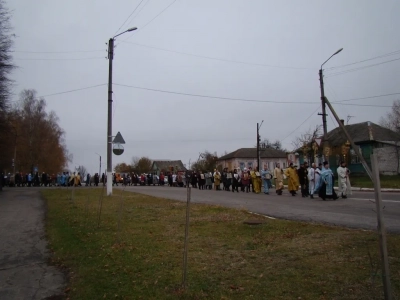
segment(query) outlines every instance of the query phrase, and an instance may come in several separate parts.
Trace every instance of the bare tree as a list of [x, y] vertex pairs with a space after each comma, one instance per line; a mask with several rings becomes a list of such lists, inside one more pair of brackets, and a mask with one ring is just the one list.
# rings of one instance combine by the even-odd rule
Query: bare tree
[[[10, 19], [11, 17], [10, 11], [6, 7], [4, 1], [0, 0], [0, 147], [1, 151], [0, 160], [0, 170], [3, 170], [8, 167], [11, 167], [11, 158], [5, 153], [8, 148], [14, 148], [16, 141], [17, 133], [17, 129], [8, 123], [9, 101], [12, 91], [12, 86], [11, 73], [16, 67], [13, 62], [12, 55], [13, 38], [16, 36], [11, 33]], [[10, 134], [14, 135], [13, 136], [10, 141]]]
[[25, 90], [21, 92], [19, 104], [7, 112], [7, 120], [12, 129], [2, 133], [1, 139], [7, 146], [0, 157], [0, 167], [5, 168], [10, 168], [12, 159], [16, 155], [15, 167], [16, 165], [16, 171], [27, 172], [32, 172], [34, 167], [38, 167], [41, 172], [52, 173], [57, 173], [62, 171], [70, 157], [65, 145], [64, 137], [65, 133], [58, 123], [59, 121], [57, 115], [53, 112], [46, 112], [46, 103], [44, 99], [36, 97], [36, 91], [32, 90]]
[[84, 180], [87, 173], [87, 171], [86, 166], [85, 168], [82, 164], [82, 166], [78, 166], [75, 170], [75, 172], [80, 173], [81, 177], [82, 182]]
[[134, 159], [133, 157], [132, 162], [136, 162], [134, 166], [133, 164], [132, 167], [138, 173], [147, 173], [151, 171], [152, 163], [152, 161], [147, 157], [142, 157], [139, 159], [137, 161], [135, 157]]
[[[392, 110], [385, 115], [385, 116], [380, 118], [380, 122], [379, 122], [381, 126], [387, 128], [400, 134], [400, 100], [395, 100], [392, 106]], [[394, 145], [392, 146], [393, 150], [393, 153], [397, 159], [397, 173], [400, 174], [400, 143], [396, 141]]]
[[313, 128], [311, 128], [305, 132], [298, 136], [292, 141], [292, 145], [294, 149], [298, 149], [302, 147], [305, 143], [307, 144], [311, 143], [314, 139], [320, 137], [322, 133], [322, 125], [317, 125]]
[[191, 169], [194, 170], [200, 170], [204, 172], [208, 171], [212, 171], [216, 168], [218, 157], [216, 152], [212, 153], [206, 150], [202, 153], [200, 153], [198, 161], [192, 164]]
[[[278, 150], [285, 151], [287, 150], [282, 147], [282, 143], [278, 140], [276, 140], [273, 142], [266, 138], [260, 142], [260, 147], [263, 148], [270, 148]], [[253, 146], [256, 147], [257, 147], [257, 145]]]
[[8, 106], [8, 102], [11, 94], [12, 86], [12, 81], [10, 77], [12, 72], [16, 66], [13, 64], [12, 57], [11, 52], [12, 54], [13, 38], [14, 36], [11, 32], [10, 20], [11, 16], [9, 10], [6, 8], [3, 0], [0, 0], [0, 125], [3, 130], [6, 125], [5, 119]]

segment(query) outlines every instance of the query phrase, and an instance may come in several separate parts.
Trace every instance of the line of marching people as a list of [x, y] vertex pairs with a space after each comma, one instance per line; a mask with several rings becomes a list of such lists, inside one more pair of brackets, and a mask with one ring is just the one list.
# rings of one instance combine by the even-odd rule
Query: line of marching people
[[216, 168], [210, 177], [213, 181], [215, 190], [221, 190], [221, 186], [222, 184], [222, 189], [226, 191], [239, 192], [239, 188], [243, 192], [249, 193], [250, 191], [257, 194], [261, 193], [261, 188], [263, 187], [263, 194], [269, 194], [269, 189], [272, 188], [272, 183], [273, 175], [270, 171], [266, 165], [263, 170], [259, 171], [258, 166], [254, 170], [251, 168], [244, 168], [243, 171], [240, 169], [234, 169], [233, 171], [229, 171], [225, 167], [221, 173]]
[[[315, 193], [324, 200], [329, 199], [335, 200], [339, 198], [334, 189], [335, 179], [333, 171], [329, 168], [329, 163], [326, 161], [317, 167], [314, 162], [309, 169], [307, 162], [301, 164], [299, 170], [292, 162], [284, 172], [280, 169], [278, 164], [274, 171], [274, 177], [276, 184], [276, 191], [278, 195], [282, 195], [283, 187], [283, 172], [288, 180], [288, 189], [292, 196], [295, 196], [300, 188], [302, 197], [309, 197], [314, 198]], [[339, 194], [343, 199], [347, 198], [347, 195], [351, 195], [351, 188], [349, 176], [350, 172], [345, 162], [341, 162], [341, 163], [337, 170], [338, 178]]]

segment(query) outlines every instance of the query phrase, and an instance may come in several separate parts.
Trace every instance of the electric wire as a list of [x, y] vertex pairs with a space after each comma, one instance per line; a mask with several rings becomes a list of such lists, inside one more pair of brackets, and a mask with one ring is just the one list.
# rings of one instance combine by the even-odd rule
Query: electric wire
[[148, 22], [145, 25], [141, 26], [140, 30], [142, 30], [151, 23], [162, 14], [174, 4], [177, 0], [175, 0], [173, 1], [159, 13], [153, 18]]
[[[157, 92], [172, 94], [176, 94], [186, 96], [216, 99], [235, 101], [248, 102], [264, 103], [283, 104], [315, 104], [318, 102], [297, 101], [299, 102], [289, 101], [283, 101], [261, 100], [252, 99], [234, 98], [224, 97], [195, 94], [185, 93], [156, 89], [139, 87], [135, 86], [115, 83], [113, 85], [138, 89]], [[374, 105], [362, 104], [351, 104], [339, 103], [339, 102], [373, 98], [378, 97], [400, 94], [400, 93], [394, 93], [390, 94], [387, 94], [367, 97], [348, 99], [336, 101], [332, 101], [331, 103], [335, 103], [337, 105], [365, 106], [382, 107], [393, 107], [391, 106]], [[80, 91], [108, 85], [104, 82], [103, 84], [99, 84], [81, 88], [58, 92], [50, 94], [41, 95], [38, 97], [48, 97]], [[10, 102], [16, 102], [20, 100], [15, 101]]]
[[73, 61], [90, 60], [101, 59], [105, 59], [105, 57], [96, 57], [78, 58], [17, 58], [19, 57], [13, 59], [17, 60], [34, 61]]
[[[308, 101], [283, 101], [263, 100], [236, 98], [226, 97], [197, 94], [178, 92], [151, 88], [147, 88], [130, 85], [115, 83], [112, 84], [123, 87], [133, 88], [137, 89], [150, 91], [171, 94], [195, 97], [225, 100], [231, 101], [250, 102], [262, 103], [285, 104], [315, 104], [318, 102], [312, 101], [314, 102]], [[338, 105], [360, 106], [383, 107], [392, 107], [390, 106], [375, 105], [361, 104], [355, 104], [335, 103]]]
[[348, 66], [364, 62], [369, 61], [380, 58], [382, 58], [394, 55], [400, 54], [400, 50], [398, 50], [385, 54], [381, 55], [367, 59], [366, 59], [359, 61], [338, 66], [331, 67], [326, 69], [327, 70], [331, 70]]
[[69, 90], [55, 93], [44, 95], [38, 96], [41, 97], [49, 97], [62, 94], [70, 93], [78, 91], [90, 89], [98, 87], [108, 85], [105, 83], [101, 84], [99, 84], [86, 87], [74, 89], [73, 90]]
[[125, 20], [122, 25], [118, 28], [114, 34], [115, 36], [119, 31], [125, 24], [134, 13], [138, 8], [144, 0], [141, 0], [139, 3], [131, 13]]
[[[53, 94], [42, 95], [38, 96], [38, 98], [42, 98], [49, 97], [57, 95], [65, 94], [80, 91], [90, 89], [98, 87], [108, 85], [105, 83], [101, 84], [99, 84], [86, 87], [69, 90], [60, 92], [52, 93]], [[22, 100], [12, 100], [14, 101], [9, 101], [12, 102], [19, 102]]]
[[291, 69], [306, 70], [310, 70], [315, 71], [315, 68], [296, 67], [284, 66], [265, 64], [259, 63], [255, 63], [239, 61], [226, 59], [207, 56], [195, 54], [179, 51], [172, 50], [154, 46], [139, 44], [140, 43], [131, 42], [124, 40], [125, 41], [120, 41], [122, 42], [134, 45], [141, 47], [144, 47], [163, 51], [180, 54], [195, 57], [206, 59], [219, 61], [232, 63], [258, 66], [276, 68]]
[[141, 11], [146, 7], [149, 2], [149, 0], [147, 0], [142, 6], [139, 11], [138, 11], [136, 15], [133, 16], [131, 20], [128, 24], [128, 26], [131, 24], [134, 19], [138, 17]]
[[[163, 13], [177, 1], [178, 0], [175, 0], [173, 1], [159, 13], [148, 22], [144, 25], [140, 27], [139, 28], [138, 32], [140, 32], [147, 26]], [[125, 40], [122, 41], [126, 41], [134, 34], [129, 35]]]
[[335, 101], [335, 103], [344, 102], [346, 102], [358, 100], [369, 99], [383, 97], [389, 96], [398, 95], [400, 94], [400, 92], [396, 93], [394, 93], [379, 95], [363, 97], [358, 98], [354, 98], [342, 100]]
[[388, 64], [387, 63], [400, 60], [400, 58], [395, 58], [397, 59], [394, 59], [378, 63], [361, 67], [356, 68], [347, 70], [340, 71], [336, 73], [330, 73], [325, 76], [327, 78], [335, 76], [349, 73], [361, 70], [372, 67], [384, 64]]
[[303, 102], [287, 101], [283, 101], [261, 100], [251, 99], [235, 98], [225, 97], [196, 94], [187, 93], [171, 91], [163, 90], [159, 89], [147, 88], [130, 85], [120, 84], [116, 83], [112, 83], [117, 86], [126, 87], [144, 90], [163, 93], [181, 95], [193, 97], [216, 99], [235, 101], [248, 102], [269, 103], [275, 103], [296, 104], [300, 103], [305, 104], [316, 104], [316, 102]]
[[30, 51], [20, 50], [16, 50], [11, 52], [18, 53], [22, 53], [41, 54], [60, 54], [77, 53], [81, 53], [100, 52], [104, 52], [104, 50], [79, 50], [61, 51]]
[[305, 123], [317, 112], [320, 107], [319, 105], [316, 110], [312, 112], [312, 114], [310, 115], [298, 126], [290, 133], [284, 138], [280, 141], [283, 142], [285, 140], [295, 132], [300, 129], [301, 126]]

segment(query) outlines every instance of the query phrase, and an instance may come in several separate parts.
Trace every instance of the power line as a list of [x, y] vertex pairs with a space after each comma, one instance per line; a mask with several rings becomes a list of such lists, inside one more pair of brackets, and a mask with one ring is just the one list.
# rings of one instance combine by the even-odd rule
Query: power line
[[76, 53], [82, 53], [99, 52], [103, 52], [106, 50], [80, 50], [62, 51], [24, 51], [16, 50], [11, 52], [18, 53], [24, 53], [41, 54], [59, 54]]
[[141, 0], [139, 3], [131, 13], [125, 20], [122, 25], [118, 28], [114, 34], [114, 35], [118, 33], [118, 32], [125, 24], [134, 13], [138, 8], [144, 0]]
[[137, 13], [132, 19], [129, 24], [131, 24], [133, 19], [138, 17], [138, 16], [142, 10], [146, 7], [149, 2], [149, 0], [147, 0]]
[[152, 19], [140, 28], [142, 30], [152, 22], [163, 13], [177, 1], [178, 0], [175, 0], [173, 1], [159, 13]]
[[40, 97], [48, 97], [63, 94], [79, 91], [84, 90], [90, 89], [98, 87], [108, 85], [105, 83], [101, 84], [99, 84], [82, 88], [75, 89], [61, 92], [39, 96]]
[[269, 64], [255, 63], [239, 61], [226, 59], [207, 56], [195, 54], [184, 52], [172, 50], [167, 49], [154, 46], [145, 45], [133, 42], [129, 42], [125, 40], [124, 41], [120, 42], [123, 42], [138, 46], [143, 47], [159, 50], [168, 52], [180, 54], [190, 56], [206, 59], [219, 61], [232, 63], [259, 66], [277, 68], [292, 69], [307, 70], [311, 70], [315, 71], [315, 68], [292, 67], [288, 66], [270, 65]]
[[[140, 27], [139, 28], [138, 32], [140, 32], [142, 30], [152, 22], [163, 13], [178, 0], [175, 0], [173, 1], [159, 13], [148, 22], [144, 25]], [[127, 41], [132, 35], [132, 34], [130, 35], [124, 40], [122, 41]]]
[[354, 98], [342, 100], [335, 101], [332, 103], [345, 102], [359, 100], [375, 98], [384, 97], [388, 96], [399, 95], [400, 93], [400, 92], [396, 93], [387, 94], [371, 96], [366, 97]]
[[294, 130], [283, 139], [280, 141], [283, 142], [285, 140], [295, 132], [306, 122], [317, 112], [320, 107], [319, 105], [316, 110], [312, 112], [312, 114], [305, 119], [299, 126], [297, 126], [295, 130]]
[[[90, 89], [98, 87], [107, 85], [105, 82], [104, 84], [100, 84], [86, 87], [74, 89], [73, 90], [69, 90], [55, 93], [45, 95], [41, 95], [37, 97], [39, 98], [49, 97], [62, 94], [70, 93], [78, 91]], [[9, 101], [12, 102], [19, 102], [22, 100], [15, 100], [13, 101]]]
[[391, 107], [393, 106], [386, 105], [382, 105], [366, 104], [355, 104], [345, 103], [331, 102], [337, 105], [353, 106], [362, 107], [381, 107], [386, 108]]
[[19, 60], [34, 61], [66, 61], [83, 60], [92, 60], [99, 59], [103, 59], [106, 57], [89, 57], [87, 58], [15, 58], [15, 60]]
[[[315, 104], [318, 102], [296, 101], [281, 101], [263, 100], [236, 98], [225, 97], [196, 94], [187, 93], [171, 91], [163, 90], [159, 89], [147, 88], [129, 85], [114, 83], [113, 84], [117, 86], [126, 87], [144, 90], [163, 93], [181, 95], [193, 97], [207, 98], [212, 99], [218, 99], [231, 101], [250, 102], [263, 103], [286, 104]], [[384, 107], [390, 107], [392, 106], [372, 105], [353, 104], [335, 103], [338, 105], [361, 106]]]
[[348, 66], [364, 62], [376, 59], [381, 58], [398, 54], [400, 54], [400, 50], [398, 50], [385, 54], [381, 55], [367, 59], [366, 59], [359, 61], [334, 67], [331, 67], [325, 70], [331, 70]]
[[378, 63], [361, 67], [356, 68], [342, 71], [335, 73], [328, 74], [326, 77], [327, 78], [331, 77], [348, 73], [356, 71], [361, 70], [372, 67], [384, 64], [391, 62], [400, 60], [400, 58], [395, 58], [397, 59], [394, 59]]
[[136, 86], [113, 83], [115, 85], [119, 86], [132, 88], [144, 90], [158, 92], [172, 94], [182, 95], [187, 96], [204, 98], [217, 99], [235, 101], [248, 102], [269, 103], [275, 103], [296, 104], [316, 104], [316, 102], [303, 102], [287, 101], [283, 101], [261, 100], [250, 99], [236, 98], [232, 98], [226, 97], [212, 96], [197, 94], [186, 93], [171, 91], [149, 88], [140, 87]]

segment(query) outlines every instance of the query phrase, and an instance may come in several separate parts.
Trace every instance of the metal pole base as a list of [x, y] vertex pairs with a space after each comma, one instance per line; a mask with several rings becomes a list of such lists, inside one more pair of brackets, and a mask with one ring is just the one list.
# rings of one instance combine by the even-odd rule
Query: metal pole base
[[108, 172], [107, 170], [107, 196], [111, 196], [112, 194], [112, 172]]

